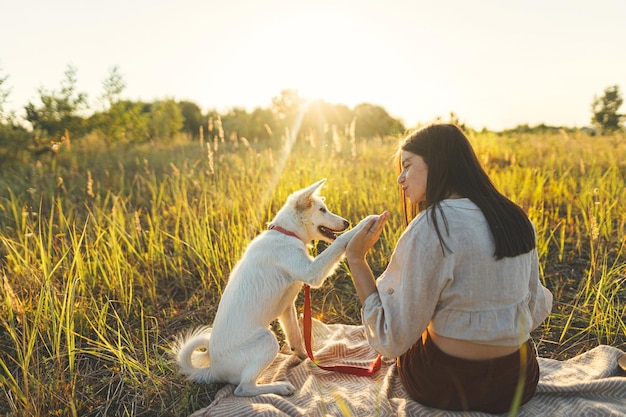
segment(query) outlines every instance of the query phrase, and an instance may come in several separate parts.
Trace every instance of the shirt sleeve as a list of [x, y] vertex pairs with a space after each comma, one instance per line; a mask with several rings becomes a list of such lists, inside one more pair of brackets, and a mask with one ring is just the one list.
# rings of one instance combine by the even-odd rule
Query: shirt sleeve
[[536, 248], [532, 254], [531, 276], [529, 282], [529, 294], [530, 292], [529, 308], [532, 318], [532, 324], [531, 331], [535, 329], [547, 318], [551, 311], [553, 300], [553, 296], [551, 292], [541, 284], [539, 275], [538, 256]]
[[[439, 241], [423, 237], [433, 235], [422, 229], [421, 233], [419, 227], [409, 227], [399, 240], [387, 268], [377, 280], [377, 292], [373, 293], [365, 300], [361, 313], [368, 340], [371, 346], [382, 355], [389, 358], [395, 358], [406, 352], [421, 336], [434, 314], [441, 293], [445, 287], [453, 278], [454, 255], [448, 252], [444, 258]], [[428, 223], [422, 220], [422, 224]]]

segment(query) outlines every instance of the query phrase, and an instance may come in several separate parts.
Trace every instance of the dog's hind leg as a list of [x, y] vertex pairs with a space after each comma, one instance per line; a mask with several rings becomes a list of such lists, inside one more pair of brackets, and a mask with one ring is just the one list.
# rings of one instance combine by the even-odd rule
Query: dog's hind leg
[[304, 342], [301, 330], [298, 322], [296, 309], [294, 304], [290, 303], [285, 310], [278, 318], [285, 335], [288, 344], [292, 351], [301, 359], [307, 359], [307, 354], [304, 346]]
[[260, 329], [253, 333], [246, 343], [246, 347], [245, 351], [252, 353], [246, 359], [247, 364], [242, 371], [240, 382], [234, 391], [234, 395], [239, 396], [252, 396], [269, 393], [273, 393], [281, 395], [291, 395], [295, 392], [295, 388], [291, 383], [284, 381], [275, 382], [266, 384], [257, 384], [257, 380], [261, 372], [267, 368], [275, 358], [279, 350], [279, 345], [273, 333], [267, 329]]

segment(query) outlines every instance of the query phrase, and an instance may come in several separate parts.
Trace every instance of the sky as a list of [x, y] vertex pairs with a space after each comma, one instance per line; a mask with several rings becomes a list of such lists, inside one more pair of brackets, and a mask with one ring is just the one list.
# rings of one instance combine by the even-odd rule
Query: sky
[[622, 0], [273, 0], [54, 0], [29, 0], [0, 7], [0, 77], [9, 76], [2, 87], [9, 90], [7, 107], [22, 116], [27, 103], [40, 104], [38, 90], [58, 91], [69, 64], [77, 70], [77, 90], [86, 93], [92, 110], [102, 110], [103, 82], [117, 66], [127, 86], [121, 95], [124, 99], [150, 101], [169, 98], [196, 102], [204, 112], [214, 109], [224, 113], [232, 107], [270, 107], [272, 99], [286, 89], [298, 90], [300, 97], [353, 107], [364, 102], [382, 106], [394, 117], [402, 119], [408, 128], [431, 121], [438, 116], [446, 120], [452, 111], [470, 128], [500, 130], [523, 124], [581, 127], [590, 125], [592, 101], [611, 85], [618, 85], [623, 94], [626, 90], [626, 1]]

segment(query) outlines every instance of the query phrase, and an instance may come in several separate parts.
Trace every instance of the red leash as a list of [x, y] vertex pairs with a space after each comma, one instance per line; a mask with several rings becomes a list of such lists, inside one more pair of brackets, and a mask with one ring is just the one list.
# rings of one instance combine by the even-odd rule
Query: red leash
[[345, 365], [332, 365], [328, 366], [320, 365], [314, 357], [312, 350], [312, 321], [310, 293], [310, 286], [304, 283], [304, 312], [303, 323], [305, 347], [309, 357], [315, 365], [324, 370], [332, 371], [360, 376], [370, 376], [380, 369], [381, 365], [381, 356], [379, 353], [375, 360], [370, 364], [369, 368]]

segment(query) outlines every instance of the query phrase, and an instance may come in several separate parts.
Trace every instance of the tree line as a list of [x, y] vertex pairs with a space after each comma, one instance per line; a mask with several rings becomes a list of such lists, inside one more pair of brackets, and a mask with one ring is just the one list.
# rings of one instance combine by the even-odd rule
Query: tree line
[[5, 108], [10, 91], [6, 86], [7, 76], [0, 75], [0, 161], [21, 160], [25, 154], [37, 154], [49, 151], [53, 145], [70, 137], [75, 140], [92, 134], [109, 146], [138, 144], [148, 142], [167, 142], [183, 135], [191, 139], [217, 134], [228, 139], [244, 138], [251, 143], [271, 144], [280, 140], [281, 135], [300, 117], [299, 134], [329, 135], [338, 129], [346, 131], [352, 129], [351, 134], [359, 138], [383, 137], [403, 132], [405, 127], [402, 121], [389, 115], [383, 107], [367, 103], [359, 104], [352, 109], [342, 104], [333, 104], [322, 101], [308, 102], [299, 96], [297, 90], [285, 90], [272, 99], [269, 108], [258, 107], [250, 111], [238, 106], [222, 113], [212, 109], [204, 113], [194, 101], [167, 98], [151, 102], [127, 100], [122, 98], [126, 83], [117, 66], [113, 67], [102, 84], [102, 93], [99, 99], [102, 109], [90, 111], [86, 94], [77, 90], [77, 69], [70, 64], [66, 69], [59, 90], [38, 89], [38, 101], [29, 103], [24, 107], [27, 126], [19, 122], [16, 116]]
[[[24, 160], [24, 156], [50, 151], [55, 143], [68, 139], [94, 135], [109, 146], [169, 141], [177, 136], [184, 135], [192, 139], [217, 134], [224, 138], [245, 138], [249, 142], [270, 145], [284, 134], [285, 129], [290, 129], [295, 120], [301, 120], [299, 131], [301, 135], [333, 135], [340, 129], [358, 139], [395, 135], [406, 131], [403, 122], [389, 115], [383, 107], [368, 103], [361, 103], [353, 108], [340, 104], [332, 104], [320, 100], [311, 103], [298, 96], [297, 90], [285, 90], [273, 98], [268, 108], [258, 107], [250, 112], [241, 107], [235, 107], [222, 114], [213, 109], [205, 113], [193, 101], [168, 98], [151, 102], [126, 100], [121, 97], [127, 85], [117, 66], [113, 67], [102, 84], [102, 92], [99, 100], [103, 109], [90, 112], [86, 94], [77, 89], [77, 68], [67, 65], [59, 90], [49, 90], [43, 87], [38, 90], [39, 100], [24, 107], [26, 126], [5, 107], [11, 90], [6, 86], [8, 77], [0, 72], [0, 162]], [[621, 130], [626, 116], [618, 112], [624, 101], [619, 86], [615, 85], [606, 88], [603, 95], [593, 99], [591, 122], [595, 129], [590, 133], [610, 134]], [[458, 122], [458, 117], [452, 112], [450, 118]], [[528, 125], [517, 128], [529, 130]]]

